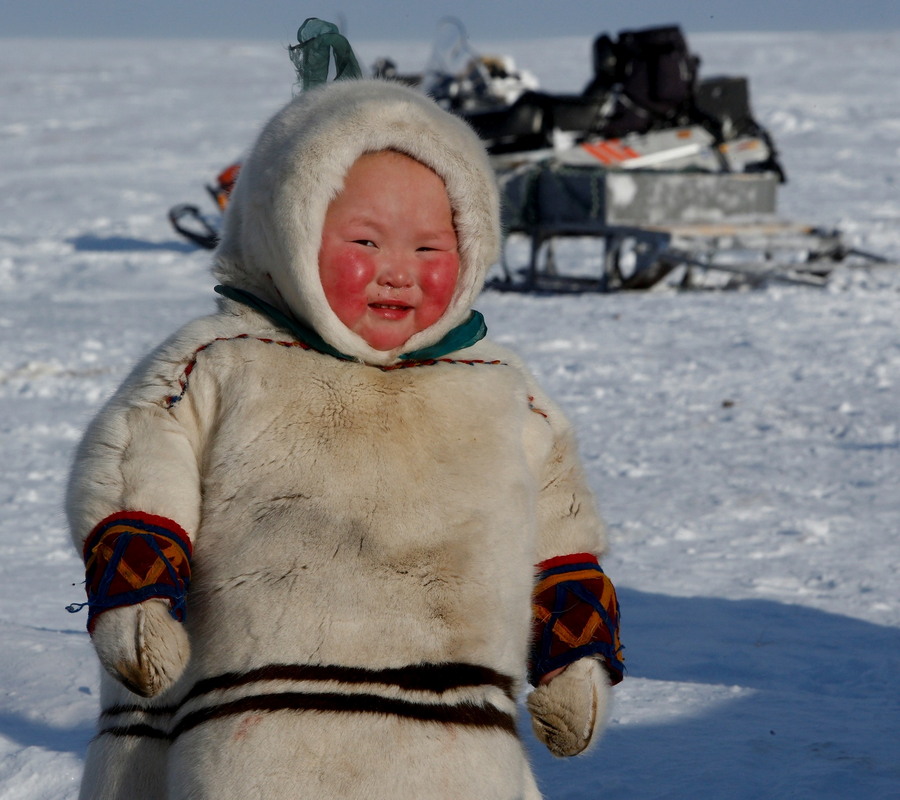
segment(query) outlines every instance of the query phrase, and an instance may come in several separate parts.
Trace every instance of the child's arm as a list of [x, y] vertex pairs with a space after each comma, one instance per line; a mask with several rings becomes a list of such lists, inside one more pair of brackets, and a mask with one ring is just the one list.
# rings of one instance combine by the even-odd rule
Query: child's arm
[[618, 632], [618, 606], [614, 587], [599, 565], [606, 548], [605, 531], [583, 471], [569, 423], [557, 408], [535, 390], [532, 407], [544, 416], [551, 439], [542, 468], [538, 512], [538, 577], [533, 596], [533, 637], [529, 680], [537, 687], [527, 700], [536, 734], [556, 756], [582, 753], [597, 737], [604, 724], [610, 686], [621, 681], [623, 667]]
[[198, 461], [199, 438], [194, 392], [190, 403], [170, 405], [172, 378], [180, 368], [164, 350], [141, 365], [91, 424], [77, 452], [68, 487], [67, 508], [73, 539], [85, 558], [89, 632], [104, 668], [134, 692], [148, 697], [165, 689], [181, 675], [190, 652], [182, 624], [194, 535], [199, 524], [200, 488]]

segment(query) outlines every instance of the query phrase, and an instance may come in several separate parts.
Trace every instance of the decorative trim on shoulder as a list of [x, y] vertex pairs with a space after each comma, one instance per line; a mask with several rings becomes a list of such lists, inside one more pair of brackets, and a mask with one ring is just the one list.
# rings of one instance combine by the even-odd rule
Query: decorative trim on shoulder
[[190, 359], [178, 379], [179, 392], [164, 398], [163, 404], [165, 408], [170, 409], [183, 399], [188, 390], [190, 377], [196, 366], [199, 355], [216, 343], [243, 340], [251, 340], [269, 344], [275, 344], [283, 347], [294, 348], [299, 348], [303, 350], [313, 350], [311, 346], [302, 342], [290, 340], [278, 340], [244, 333], [229, 337], [218, 337], [196, 348], [193, 352]]
[[535, 397], [530, 395], [529, 394], [528, 400], [529, 408], [531, 411], [549, 421], [549, 415], [547, 412], [535, 405]]
[[[163, 407], [170, 410], [187, 395], [191, 375], [196, 367], [199, 355], [217, 343], [239, 341], [244, 340], [276, 345], [287, 348], [297, 348], [304, 351], [321, 352], [314, 347], [302, 341], [288, 340], [281, 340], [244, 333], [228, 337], [218, 337], [197, 347], [191, 355], [190, 359], [177, 379], [179, 390], [176, 394], [166, 396], [163, 400]], [[404, 361], [389, 365], [364, 365], [359, 362], [346, 362], [377, 369], [383, 372], [444, 364], [472, 366], [508, 366], [507, 362], [501, 360], [459, 359], [443, 357], [431, 359]]]
[[382, 371], [386, 372], [400, 369], [404, 369], [427, 366], [433, 366], [441, 364], [452, 364], [470, 366], [508, 366], [508, 363], [501, 360], [465, 359], [456, 359], [445, 357], [412, 361], [405, 361], [389, 365], [376, 367]]

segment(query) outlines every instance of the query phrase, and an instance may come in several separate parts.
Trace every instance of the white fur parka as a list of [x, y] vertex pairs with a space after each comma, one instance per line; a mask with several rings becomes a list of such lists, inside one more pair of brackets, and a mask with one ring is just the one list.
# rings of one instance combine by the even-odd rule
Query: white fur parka
[[[105, 521], [129, 511], [189, 538], [191, 575], [182, 622], [172, 617], [170, 600], [157, 597], [103, 611], [93, 621], [92, 638], [104, 667], [98, 735], [90, 745], [82, 789], [83, 800], [411, 800], [511, 799], [540, 797], [516, 731], [517, 701], [524, 690], [537, 563], [571, 553], [603, 554], [604, 537], [567, 422], [514, 355], [486, 339], [436, 356], [404, 359], [404, 353], [427, 351], [468, 320], [500, 238], [494, 176], [479, 142], [466, 126], [411, 89], [371, 80], [337, 83], [299, 96], [268, 123], [240, 173], [214, 266], [220, 283], [261, 299], [264, 310], [223, 298], [218, 312], [187, 325], [141, 363], [90, 426], [74, 462], [66, 507], [78, 548]], [[325, 210], [359, 154], [386, 149], [404, 152], [433, 169], [447, 185], [460, 245], [460, 280], [445, 317], [394, 352], [375, 351], [340, 322], [328, 306], [318, 279], [317, 256]], [[531, 694], [535, 731], [559, 755], [583, 750], [601, 726], [608, 683], [597, 660], [584, 658]], [[303, 340], [303, 328], [324, 339]]]

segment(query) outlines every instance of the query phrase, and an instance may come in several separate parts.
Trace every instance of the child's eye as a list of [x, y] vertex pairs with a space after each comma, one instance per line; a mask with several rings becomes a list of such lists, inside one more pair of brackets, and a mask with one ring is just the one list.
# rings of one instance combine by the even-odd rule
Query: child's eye
[[367, 239], [358, 239], [353, 241], [353, 243], [359, 244], [363, 246], [370, 247], [375, 247], [375, 243], [371, 240]]

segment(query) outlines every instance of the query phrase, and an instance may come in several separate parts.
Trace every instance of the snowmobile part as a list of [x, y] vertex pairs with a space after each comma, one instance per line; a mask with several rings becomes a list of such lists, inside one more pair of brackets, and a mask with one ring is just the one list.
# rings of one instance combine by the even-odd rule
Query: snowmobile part
[[[614, 46], [616, 68], [615, 85], [618, 92], [607, 123], [606, 136], [616, 136], [628, 132], [642, 132], [661, 127], [665, 128], [682, 125], [694, 117], [694, 93], [700, 59], [690, 53], [686, 39], [678, 26], [664, 26], [631, 31], [621, 31]], [[602, 75], [601, 80], [608, 81], [608, 75]]]
[[219, 208], [223, 213], [226, 208], [228, 201], [240, 171], [241, 166], [241, 162], [235, 162], [227, 167], [218, 174], [215, 185], [206, 185], [207, 190]]
[[[440, 106], [463, 116], [498, 110], [502, 112], [513, 106], [522, 94], [538, 89], [538, 81], [530, 72], [517, 69], [512, 57], [501, 55], [481, 55], [470, 46], [464, 24], [454, 17], [445, 17], [438, 24], [431, 54], [421, 75], [416, 82], [422, 92], [432, 97]], [[406, 76], [404, 80], [409, 83], [413, 76]]]
[[379, 57], [373, 64], [371, 68], [372, 77], [378, 79], [395, 81], [415, 88], [420, 86], [422, 81], [422, 75], [417, 73], [411, 74], [404, 74], [399, 72], [396, 64], [391, 58]]
[[[460, 24], [453, 53], [458, 63], [461, 54], [468, 56], [467, 73], [450, 66], [450, 58], [432, 58], [422, 88], [444, 105], [464, 117], [476, 129], [492, 156], [518, 154], [529, 160], [557, 157], [566, 162], [582, 163], [586, 154], [570, 144], [604, 149], [609, 140], [636, 138], [636, 155], [606, 160], [603, 154], [593, 153], [600, 162], [623, 168], [701, 169], [712, 172], [772, 172], [784, 183], [785, 175], [770, 135], [752, 116], [747, 78], [732, 76], [698, 80], [700, 58], [690, 52], [683, 33], [676, 25], [621, 32], [616, 41], [603, 33], [594, 42], [595, 77], [580, 94], [552, 94], [538, 91], [537, 84], [526, 72], [519, 73], [516, 93], [497, 92], [495, 75], [482, 68], [486, 60], [473, 54]], [[662, 141], [665, 136], [687, 136], [678, 149]], [[510, 159], [504, 159], [500, 166], [510, 166]], [[564, 138], [569, 144], [559, 149]]]
[[204, 216], [197, 206], [189, 204], [179, 204], [171, 208], [168, 213], [169, 220], [176, 231], [191, 242], [205, 249], [213, 249], [217, 246], [219, 235], [217, 228], [208, 218]]

